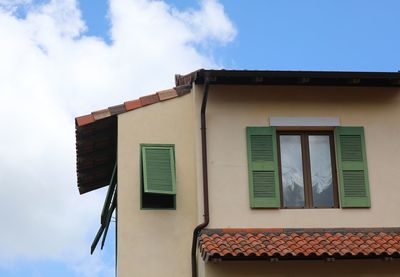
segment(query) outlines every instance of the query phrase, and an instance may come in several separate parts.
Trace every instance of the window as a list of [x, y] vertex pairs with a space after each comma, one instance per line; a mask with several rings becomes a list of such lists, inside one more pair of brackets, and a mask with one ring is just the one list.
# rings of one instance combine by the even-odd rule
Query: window
[[141, 146], [141, 207], [144, 209], [175, 209], [176, 182], [175, 171], [175, 149], [174, 145], [165, 145], [143, 144]]
[[338, 207], [336, 174], [334, 159], [333, 134], [330, 132], [278, 132], [278, 157], [280, 172], [280, 181], [281, 199], [282, 207], [289, 208], [327, 208]]
[[364, 129], [360, 127], [337, 127], [331, 132], [277, 132], [275, 127], [247, 127], [248, 166], [249, 170], [250, 202], [252, 208], [318, 208], [339, 207], [339, 201], [341, 208], [370, 207], [370, 201], [368, 175], [365, 148]]

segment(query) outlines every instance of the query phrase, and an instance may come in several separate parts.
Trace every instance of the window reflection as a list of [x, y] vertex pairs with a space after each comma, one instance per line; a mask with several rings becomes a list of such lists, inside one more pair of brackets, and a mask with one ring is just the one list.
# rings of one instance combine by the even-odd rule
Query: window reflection
[[283, 201], [285, 207], [304, 207], [305, 203], [304, 198], [304, 181], [303, 174], [302, 155], [301, 136], [297, 135], [280, 135], [280, 146], [282, 179]]
[[312, 183], [313, 205], [315, 207], [334, 207], [333, 191], [332, 170], [331, 158], [330, 145], [330, 137], [326, 135], [310, 135], [309, 138], [310, 163], [311, 167], [311, 179]]

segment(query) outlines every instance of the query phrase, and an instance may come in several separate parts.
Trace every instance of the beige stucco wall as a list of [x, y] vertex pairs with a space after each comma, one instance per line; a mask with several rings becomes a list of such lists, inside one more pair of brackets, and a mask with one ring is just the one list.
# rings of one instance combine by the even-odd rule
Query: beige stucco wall
[[[210, 223], [208, 228], [251, 227], [282, 227], [286, 228], [329, 227], [369, 227], [400, 226], [400, 218], [398, 214], [400, 207], [400, 169], [400, 94], [397, 89], [371, 88], [317, 87], [294, 87], [210, 86], [207, 112], [207, 128], [210, 210]], [[274, 210], [264, 209], [250, 209], [247, 163], [247, 154], [245, 130], [246, 126], [268, 126], [270, 116], [297, 117], [339, 117], [342, 126], [364, 126], [369, 174], [372, 207], [368, 209], [278, 209]], [[198, 257], [200, 276], [215, 277], [258, 276], [400, 276], [400, 262], [365, 261], [338, 261], [331, 263], [320, 261], [290, 261], [274, 263], [266, 262], [237, 262], [205, 263]], [[202, 87], [197, 87], [195, 99], [199, 110], [202, 93]]]
[[[207, 110], [207, 125], [210, 215], [211, 220], [208, 228], [251, 227], [294, 227], [379, 227], [400, 226], [400, 218], [396, 215], [400, 207], [400, 168], [400, 93], [393, 89], [371, 88], [297, 87], [211, 86]], [[120, 115], [118, 121], [118, 276], [190, 276], [190, 253], [193, 228], [203, 220], [200, 127], [200, 110], [203, 86], [195, 86], [192, 93], [175, 99], [152, 105]], [[286, 210], [250, 209], [248, 179], [245, 128], [249, 126], [267, 126], [269, 116], [316, 117], [339, 117], [343, 126], [364, 126], [367, 152], [372, 207], [368, 209], [296, 209]], [[318, 262], [226, 262], [206, 264], [199, 258], [199, 276], [319, 276], [323, 274], [329, 276], [397, 276], [400, 271], [399, 263], [340, 261], [334, 263]], [[176, 144], [177, 210], [140, 210], [139, 157], [140, 143]]]
[[[189, 276], [190, 270], [190, 256], [192, 236], [192, 232], [197, 222], [197, 205], [196, 170], [193, 119], [193, 95], [189, 94], [178, 98], [152, 105], [120, 115], [118, 119], [118, 229], [117, 255], [118, 263], [117, 268], [119, 277], [132, 276], [144, 277], [161, 276], [169, 277], [182, 276]], [[139, 180], [140, 154], [140, 143], [175, 144], [176, 168], [176, 210], [140, 210], [140, 184]]]
[[[207, 114], [207, 128], [210, 204], [210, 212], [211, 216], [209, 228], [250, 227], [290, 227], [295, 228], [318, 227], [371, 227], [400, 226], [400, 218], [398, 214], [400, 207], [400, 169], [400, 94], [396, 89], [380, 88], [311, 87], [302, 87], [210, 86]], [[270, 116], [305, 117], [339, 117], [343, 126], [364, 126], [369, 174], [372, 208], [366, 209], [250, 209], [245, 128], [249, 126], [268, 126]], [[195, 99], [199, 102], [202, 96], [198, 95]], [[203, 90], [197, 88], [198, 94]]]

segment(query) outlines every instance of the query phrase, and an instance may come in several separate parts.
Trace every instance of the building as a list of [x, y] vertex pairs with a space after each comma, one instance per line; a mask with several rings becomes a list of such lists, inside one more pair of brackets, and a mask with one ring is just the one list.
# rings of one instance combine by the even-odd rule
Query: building
[[400, 218], [397, 213], [400, 209], [400, 73], [358, 72], [254, 71], [199, 70], [187, 75], [176, 75], [176, 87], [76, 118], [77, 162], [78, 187], [81, 194], [110, 184], [101, 218], [101, 227], [92, 246], [92, 252], [102, 236], [104, 241], [112, 211], [117, 208], [117, 276], [205, 276], [400, 276]]

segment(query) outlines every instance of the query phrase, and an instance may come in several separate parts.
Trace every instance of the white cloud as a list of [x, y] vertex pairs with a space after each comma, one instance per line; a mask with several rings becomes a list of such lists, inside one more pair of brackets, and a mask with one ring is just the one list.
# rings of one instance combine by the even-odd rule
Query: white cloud
[[219, 2], [212, 0], [203, 0], [202, 10], [191, 10], [184, 12], [177, 12], [176, 16], [182, 19], [185, 23], [191, 27], [192, 33], [196, 42], [207, 42], [210, 38], [218, 41], [224, 44], [232, 41], [236, 35], [236, 31], [232, 23], [229, 18], [225, 16], [224, 7]]
[[[79, 197], [76, 186], [75, 161], [74, 116], [123, 102], [157, 90], [173, 86], [174, 73], [186, 73], [202, 67], [218, 67], [212, 58], [199, 52], [196, 46], [211, 43], [227, 44], [235, 38], [236, 30], [217, 0], [203, 0], [198, 10], [179, 11], [163, 1], [139, 0], [110, 0], [111, 35], [112, 43], [107, 45], [102, 39], [84, 35], [85, 23], [75, 0], [55, 0], [39, 5], [27, 0], [0, 0], [0, 125], [2, 129], [0, 140], [0, 215], [4, 223], [0, 229], [0, 267], [22, 259], [64, 261], [83, 275], [90, 275], [94, 267], [99, 274], [111, 269], [103, 267], [99, 258], [88, 257], [89, 246], [97, 228], [104, 190]], [[26, 18], [20, 19], [14, 14], [19, 5], [24, 5], [27, 10]]]
[[17, 10], [18, 6], [24, 5], [25, 6], [30, 5], [32, 2], [32, 0], [0, 0], [0, 8], [2, 11], [3, 12], [14, 12]]

